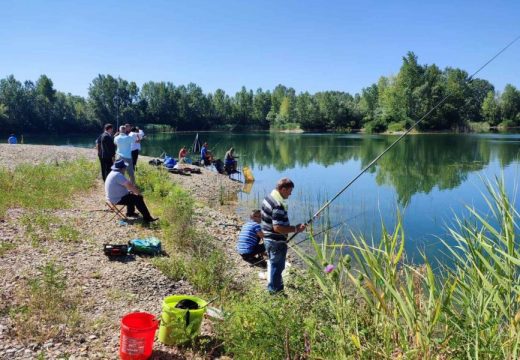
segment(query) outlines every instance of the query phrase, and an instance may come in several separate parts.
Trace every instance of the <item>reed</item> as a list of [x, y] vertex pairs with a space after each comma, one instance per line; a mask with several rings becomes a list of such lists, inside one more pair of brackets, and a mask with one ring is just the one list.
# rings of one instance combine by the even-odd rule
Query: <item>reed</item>
[[383, 227], [381, 239], [377, 244], [368, 242], [364, 237], [352, 234], [353, 242], [348, 248], [350, 253], [338, 252], [341, 246], [329, 243], [327, 237], [320, 243], [311, 238], [314, 254], [299, 251], [333, 311], [335, 321], [331, 326], [335, 327], [334, 335], [329, 341], [340, 351], [337, 358], [400, 358], [426, 359], [449, 358], [504, 358], [511, 359], [519, 357], [520, 327], [520, 260], [518, 256], [518, 213], [506, 192], [503, 180], [497, 180], [495, 184], [486, 183], [488, 194], [486, 198], [490, 216], [485, 217], [473, 208], [468, 208], [472, 217], [468, 219], [457, 219], [458, 229], [450, 229], [451, 240], [441, 239], [453, 259], [452, 267], [443, 266], [440, 271], [434, 272], [427, 258], [423, 255], [424, 265], [416, 266], [407, 263], [404, 249], [405, 237], [400, 216], [394, 229], [390, 231]]

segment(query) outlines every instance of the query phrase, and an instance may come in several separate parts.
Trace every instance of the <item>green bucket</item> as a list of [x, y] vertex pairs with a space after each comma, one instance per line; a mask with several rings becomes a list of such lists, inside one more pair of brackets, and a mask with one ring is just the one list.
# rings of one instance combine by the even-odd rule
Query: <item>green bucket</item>
[[[185, 295], [173, 295], [165, 298], [162, 305], [162, 312], [158, 338], [160, 342], [166, 345], [172, 345], [181, 344], [190, 341], [199, 334], [203, 316], [206, 311], [207, 302], [197, 297]], [[177, 308], [175, 307], [181, 300], [189, 300], [193, 301], [198, 305], [199, 309], [193, 309], [193, 310]]]

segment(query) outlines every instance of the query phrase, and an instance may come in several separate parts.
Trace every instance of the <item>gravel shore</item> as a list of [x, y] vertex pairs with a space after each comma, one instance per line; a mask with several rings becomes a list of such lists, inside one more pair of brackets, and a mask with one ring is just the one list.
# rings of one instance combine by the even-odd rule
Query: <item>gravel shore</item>
[[[111, 220], [104, 208], [103, 182], [99, 179], [89, 193], [75, 197], [71, 208], [48, 212], [62, 223], [70, 224], [80, 233], [81, 243], [76, 243], [41, 240], [41, 246], [34, 246], [28, 238], [22, 220], [26, 211], [18, 208], [10, 209], [0, 224], [0, 241], [4, 244], [11, 244], [12, 248], [0, 256], [0, 359], [33, 359], [43, 352], [46, 359], [118, 359], [120, 319], [124, 314], [134, 311], [144, 311], [160, 315], [162, 298], [172, 294], [194, 294], [193, 288], [185, 281], [172, 281], [150, 264], [150, 258], [136, 257], [127, 262], [111, 261], [102, 254], [103, 243], [124, 243], [132, 238], [161, 235], [159, 227], [142, 227], [131, 222], [126, 226], [119, 226], [117, 220]], [[63, 268], [67, 278], [69, 290], [80, 297], [81, 315], [86, 325], [73, 336], [57, 336], [40, 343], [22, 343], [15, 337], [9, 313], [17, 294], [27, 281], [37, 275], [39, 266], [51, 260]], [[242, 185], [210, 170], [202, 169], [202, 173], [189, 176], [170, 174], [172, 180], [188, 191], [197, 201], [195, 221], [222, 246], [235, 266], [235, 280], [240, 281], [257, 276], [258, 269], [247, 266], [233, 250], [238, 228], [227, 224], [241, 225], [244, 220], [235, 215], [233, 205], [221, 206], [223, 193], [230, 194], [237, 193]], [[22, 163], [58, 163], [83, 157], [97, 162], [96, 150], [62, 146], [14, 145], [0, 144], [0, 167], [11, 169]], [[156, 341], [152, 359], [181, 359], [201, 358], [200, 354], [193, 353], [189, 350], [163, 346]], [[202, 336], [211, 337], [211, 320], [204, 320]], [[150, 158], [140, 157], [139, 162], [147, 162]]]

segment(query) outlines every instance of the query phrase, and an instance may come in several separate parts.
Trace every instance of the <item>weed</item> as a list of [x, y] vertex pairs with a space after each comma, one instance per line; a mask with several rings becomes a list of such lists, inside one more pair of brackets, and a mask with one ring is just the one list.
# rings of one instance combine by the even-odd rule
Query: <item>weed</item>
[[66, 280], [62, 269], [53, 262], [49, 262], [39, 268], [41, 274], [29, 281], [16, 295], [18, 306], [11, 309], [10, 315], [14, 322], [16, 334], [21, 341], [34, 341], [41, 342], [59, 335], [66, 336], [71, 334], [80, 325], [81, 321], [78, 309], [78, 297], [68, 291]]
[[14, 206], [31, 209], [57, 209], [67, 207], [73, 194], [86, 190], [92, 186], [97, 176], [98, 171], [94, 162], [89, 162], [83, 159], [77, 161], [58, 164], [57, 165], [45, 164], [34, 165], [24, 164], [20, 165], [13, 171], [5, 169], [0, 169], [0, 191], [3, 195], [0, 198], [0, 217], [2, 217], [7, 209]]
[[14, 249], [16, 246], [14, 244], [5, 242], [0, 242], [0, 257], [4, 256], [8, 251]]
[[57, 239], [58, 240], [68, 242], [73, 242], [75, 243], [80, 241], [79, 236], [80, 236], [80, 232], [73, 227], [69, 225], [60, 225], [57, 230], [55, 235]]
[[171, 257], [166, 257], [154, 258], [151, 263], [155, 266], [169, 278], [175, 281], [178, 281], [186, 278], [186, 266], [183, 260], [175, 255]]

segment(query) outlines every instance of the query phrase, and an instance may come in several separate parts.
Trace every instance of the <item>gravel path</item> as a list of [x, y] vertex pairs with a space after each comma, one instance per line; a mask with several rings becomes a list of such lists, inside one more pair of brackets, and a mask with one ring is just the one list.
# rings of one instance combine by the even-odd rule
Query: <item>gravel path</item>
[[[45, 359], [118, 359], [120, 318], [126, 313], [140, 310], [160, 315], [162, 298], [172, 294], [194, 294], [193, 288], [185, 281], [171, 281], [151, 265], [148, 258], [136, 257], [124, 262], [110, 260], [102, 254], [102, 244], [107, 243], [123, 243], [135, 237], [156, 236], [160, 238], [161, 234], [158, 228], [140, 226], [138, 221], [122, 227], [104, 211], [103, 181], [98, 180], [95, 187], [88, 193], [75, 198], [73, 206], [69, 209], [46, 212], [57, 222], [49, 224], [52, 229], [66, 223], [79, 231], [81, 243], [49, 241], [42, 237], [35, 246], [29, 239], [23, 220], [26, 213], [24, 209], [10, 209], [4, 220], [0, 222], [0, 241], [13, 247], [0, 257], [0, 359], [34, 359], [44, 350]], [[9, 316], [9, 309], [15, 305], [16, 295], [29, 279], [38, 274], [38, 267], [51, 260], [62, 267], [67, 275], [69, 290], [79, 296], [81, 316], [84, 320], [82, 328], [72, 336], [58, 336], [41, 343], [23, 344], [14, 337], [13, 326]], [[195, 221], [217, 241], [235, 264], [235, 278], [239, 281], [256, 277], [257, 270], [245, 265], [234, 251], [234, 242], [239, 229], [222, 224], [242, 224], [241, 220], [234, 214], [233, 207], [220, 207], [222, 193], [232, 194], [237, 192], [241, 185], [211, 171], [202, 169], [202, 173], [189, 176], [171, 174], [172, 180], [178, 183], [195, 197], [199, 204], [196, 208]], [[56, 162], [68, 161], [81, 157], [97, 161], [95, 150], [67, 147], [28, 145], [10, 145], [0, 144], [0, 166], [12, 169], [19, 163]], [[163, 346], [156, 341], [152, 359], [182, 359], [201, 358], [201, 354], [194, 354], [190, 350]], [[211, 337], [211, 321], [205, 320], [202, 331], [203, 336]], [[147, 157], [140, 157], [140, 161], [148, 161]]]

